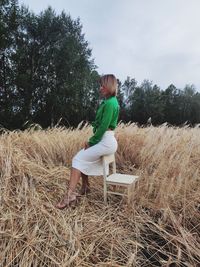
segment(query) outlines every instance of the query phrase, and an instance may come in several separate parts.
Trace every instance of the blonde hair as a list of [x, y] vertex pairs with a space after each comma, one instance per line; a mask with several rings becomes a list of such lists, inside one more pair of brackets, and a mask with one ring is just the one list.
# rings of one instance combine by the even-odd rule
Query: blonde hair
[[105, 86], [109, 91], [111, 96], [115, 96], [117, 95], [118, 83], [116, 77], [112, 74], [106, 74], [108, 75], [103, 75], [100, 79], [100, 84], [101, 86]]

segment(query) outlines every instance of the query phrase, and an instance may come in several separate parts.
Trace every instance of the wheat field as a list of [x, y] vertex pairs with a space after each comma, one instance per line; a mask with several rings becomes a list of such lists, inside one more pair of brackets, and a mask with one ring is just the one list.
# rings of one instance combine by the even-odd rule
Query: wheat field
[[53, 207], [62, 196], [68, 184], [71, 160], [75, 153], [80, 149], [91, 134], [91, 126], [79, 127], [75, 129], [56, 128], [44, 130], [36, 130], [32, 128], [23, 132], [19, 131], [9, 132], [2, 129], [0, 141], [0, 266], [5, 267], [72, 266], [88, 267], [93, 266], [167, 266], [171, 267], [180, 266], [194, 267], [200, 265], [200, 169], [199, 165], [200, 157], [200, 128], [175, 128], [166, 126], [141, 128], [134, 124], [120, 124], [116, 131], [116, 136], [119, 146], [116, 154], [117, 170], [121, 172], [138, 175], [140, 179], [134, 189], [131, 202], [131, 207], [127, 207], [126, 199], [118, 196], [111, 196], [107, 206], [103, 201], [103, 182], [102, 177], [90, 177], [91, 194], [81, 197], [77, 205], [61, 211]]

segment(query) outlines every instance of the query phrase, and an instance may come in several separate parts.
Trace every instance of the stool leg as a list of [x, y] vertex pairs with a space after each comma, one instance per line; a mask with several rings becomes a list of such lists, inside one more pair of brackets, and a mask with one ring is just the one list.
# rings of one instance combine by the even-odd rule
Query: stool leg
[[108, 184], [104, 183], [104, 203], [107, 204], [107, 185]]
[[129, 186], [128, 187], [127, 191], [128, 190], [127, 194], [128, 192], [128, 196], [126, 197], [128, 197], [127, 202], [128, 206], [130, 206], [131, 198], [131, 188], [133, 187]]

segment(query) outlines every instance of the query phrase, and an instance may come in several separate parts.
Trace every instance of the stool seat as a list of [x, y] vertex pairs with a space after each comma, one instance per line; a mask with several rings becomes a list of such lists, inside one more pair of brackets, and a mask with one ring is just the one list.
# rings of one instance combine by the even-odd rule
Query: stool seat
[[110, 183], [122, 185], [124, 184], [125, 186], [128, 185], [132, 184], [134, 182], [138, 179], [139, 179], [139, 176], [124, 174], [119, 173], [116, 173], [112, 174], [106, 177], [106, 182], [112, 184]]

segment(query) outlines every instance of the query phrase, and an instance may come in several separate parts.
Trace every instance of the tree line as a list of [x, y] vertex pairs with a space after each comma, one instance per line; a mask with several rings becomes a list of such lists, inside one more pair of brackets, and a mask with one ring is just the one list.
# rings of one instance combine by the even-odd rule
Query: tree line
[[[59, 122], [66, 126], [77, 126], [82, 120], [93, 121], [96, 109], [99, 103], [99, 73], [92, 57], [92, 51], [82, 32], [82, 26], [79, 19], [73, 19], [63, 11], [61, 14], [56, 14], [54, 10], [50, 7], [39, 14], [34, 13], [24, 6], [20, 6], [17, 0], [0, 0], [0, 126], [9, 129], [24, 129], [27, 122], [40, 124], [44, 128], [55, 125]], [[119, 88], [118, 97], [120, 105], [120, 120], [137, 122], [144, 125], [148, 120], [156, 125], [166, 122], [175, 125], [180, 125], [187, 122], [193, 125], [200, 122], [200, 95], [192, 85], [186, 85], [182, 91], [171, 84], [167, 89], [163, 90], [146, 79], [140, 86], [134, 78], [127, 77], [124, 82], [119, 81]]]
[[146, 124], [147, 122], [157, 125], [167, 122], [169, 124], [176, 125], [176, 126], [184, 124], [194, 125], [200, 123], [200, 93], [196, 92], [194, 85], [186, 85], [182, 90], [177, 88], [172, 84], [168, 86], [165, 90], [161, 90], [161, 88], [157, 85], [148, 80], [144, 80], [142, 84], [139, 87], [136, 80], [129, 77], [127, 77], [126, 81], [120, 86], [121, 110], [121, 114], [122, 120], [138, 122], [140, 124]]

